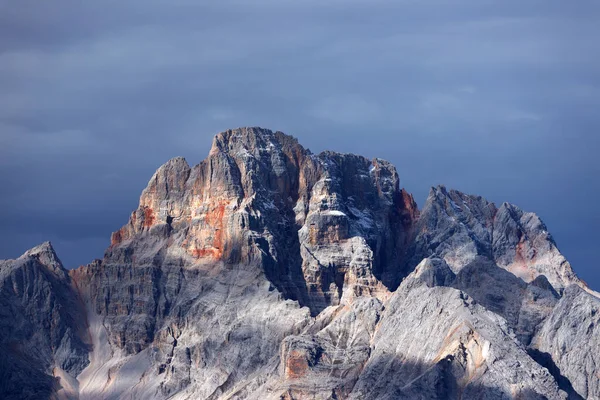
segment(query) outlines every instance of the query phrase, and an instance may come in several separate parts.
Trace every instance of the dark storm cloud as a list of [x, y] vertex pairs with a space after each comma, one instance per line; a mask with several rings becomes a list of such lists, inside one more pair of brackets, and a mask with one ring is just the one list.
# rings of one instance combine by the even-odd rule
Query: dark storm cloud
[[329, 149], [385, 158], [397, 164], [403, 183], [422, 204], [431, 185], [441, 183], [497, 201], [509, 201], [540, 214], [579, 274], [596, 288], [600, 287], [600, 276], [593, 253], [600, 238], [596, 201], [598, 197], [600, 105], [600, 63], [597, 40], [600, 35], [600, 5], [591, 1], [340, 1], [175, 1], [85, 2], [69, 0], [50, 2], [0, 0], [0, 206], [5, 210], [0, 227], [0, 258], [12, 257], [43, 240], [51, 239], [69, 267], [101, 256], [111, 232], [124, 224], [147, 180], [158, 166], [175, 155], [185, 155], [190, 163], [198, 163], [207, 153], [214, 133], [236, 126], [258, 125], [291, 133], [314, 151]]

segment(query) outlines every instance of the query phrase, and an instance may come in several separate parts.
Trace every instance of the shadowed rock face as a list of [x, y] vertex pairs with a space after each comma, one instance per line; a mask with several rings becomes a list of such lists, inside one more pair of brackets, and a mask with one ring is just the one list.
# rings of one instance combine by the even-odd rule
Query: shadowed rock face
[[[1, 292], [0, 341], [2, 394], [7, 398], [48, 397], [92, 399], [142, 398], [171, 399], [406, 399], [486, 398], [559, 399], [576, 396], [599, 397], [593, 347], [597, 345], [597, 300], [573, 272], [538, 217], [505, 203], [499, 208], [483, 198], [434, 187], [421, 213], [410, 195], [401, 189], [395, 167], [383, 160], [330, 152], [314, 155], [289, 135], [258, 128], [241, 128], [217, 134], [208, 157], [193, 168], [182, 158], [172, 159], [155, 172], [127, 224], [115, 233], [103, 259], [67, 273], [48, 244], [34, 249], [18, 259], [0, 263]], [[579, 328], [576, 321], [583, 321], [592, 328]]]
[[47, 242], [30, 250], [16, 260], [0, 261], [0, 398], [26, 398], [47, 397], [61, 389], [61, 380], [64, 387], [68, 385], [61, 376], [77, 376], [88, 364], [88, 354], [91, 349], [91, 344], [87, 335], [85, 311], [67, 272], [53, 250], [51, 244]]
[[533, 339], [534, 348], [551, 360], [556, 372], [565, 379], [582, 398], [600, 398], [600, 373], [598, 369], [600, 362], [600, 301], [577, 286], [571, 286], [566, 291], [549, 317]]

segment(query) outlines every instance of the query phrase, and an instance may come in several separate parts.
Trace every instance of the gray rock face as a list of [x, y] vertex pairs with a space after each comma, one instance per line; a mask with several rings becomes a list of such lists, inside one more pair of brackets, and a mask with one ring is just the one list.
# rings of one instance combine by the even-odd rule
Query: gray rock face
[[572, 284], [587, 287], [573, 272], [570, 265], [560, 253], [546, 227], [536, 214], [524, 212], [514, 205], [504, 203], [499, 207], [478, 196], [468, 195], [440, 186], [432, 188], [417, 224], [417, 235], [411, 250], [411, 261], [414, 266], [424, 258], [433, 256], [443, 258], [455, 273], [479, 257], [486, 258], [527, 282], [531, 282], [542, 274], [559, 293]]
[[586, 292], [577, 286], [570, 286], [534, 338], [533, 343], [540, 361], [548, 366], [566, 388], [573, 388], [582, 398], [596, 399], [600, 398], [600, 373], [598, 369], [600, 362], [600, 300]]
[[50, 243], [48, 242], [30, 250], [17, 259], [0, 261], [0, 397], [5, 399], [34, 398], [43, 398], [70, 386], [69, 377], [75, 378], [88, 364], [88, 353], [91, 349], [86, 330], [86, 316], [81, 302], [67, 272], [56, 255]]
[[558, 301], [559, 296], [548, 282], [544, 275], [540, 275], [534, 281], [527, 283], [482, 257], [478, 257], [459, 272], [450, 286], [457, 288], [468, 294], [478, 303], [487, 309], [504, 317], [524, 345], [529, 345], [533, 335], [537, 330], [539, 326], [550, 313]]
[[[375, 398], [379, 399], [414, 398], [430, 399], [463, 398], [543, 398], [565, 398], [550, 373], [529, 357], [503, 318], [479, 305], [465, 293], [449, 287], [428, 287], [422, 280], [427, 274], [417, 268], [414, 274], [408, 277], [388, 302], [375, 336], [371, 355], [354, 389], [351, 398]], [[449, 271], [443, 271], [436, 276], [445, 275]], [[446, 268], [441, 262], [437, 267]], [[419, 266], [432, 267], [424, 263]]]
[[321, 398], [348, 398], [371, 353], [371, 345], [377, 325], [383, 312], [383, 307], [380, 301], [371, 297], [364, 297], [355, 301], [352, 305], [332, 307], [324, 312], [300, 334], [286, 338], [282, 344], [280, 375], [284, 380], [281, 384], [285, 389], [285, 396], [292, 398], [310, 398], [314, 396]]
[[538, 217], [507, 204], [498, 207], [482, 198], [434, 187], [421, 213], [410, 195], [401, 189], [395, 167], [383, 160], [330, 152], [314, 155], [289, 136], [259, 128], [242, 128], [217, 134], [208, 158], [192, 168], [183, 158], [172, 159], [155, 172], [127, 224], [115, 233], [103, 259], [67, 273], [48, 244], [35, 248], [19, 259], [0, 263], [0, 356], [0, 388], [6, 398], [155, 399], [509, 399], [597, 398], [597, 298], [573, 272]]

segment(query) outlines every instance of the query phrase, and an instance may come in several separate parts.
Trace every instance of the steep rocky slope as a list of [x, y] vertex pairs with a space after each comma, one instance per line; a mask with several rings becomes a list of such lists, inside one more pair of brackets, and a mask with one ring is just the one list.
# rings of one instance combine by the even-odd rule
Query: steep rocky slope
[[87, 333], [85, 310], [73, 287], [68, 273], [56, 255], [50, 243], [47, 242], [30, 250], [15, 260], [0, 261], [0, 398], [7, 399], [42, 398], [54, 395], [66, 396], [77, 391], [77, 383], [74, 378], [88, 365], [88, 352], [92, 349]]
[[170, 160], [153, 175], [128, 223], [115, 233], [103, 259], [67, 273], [47, 244], [0, 265], [2, 307], [0, 349], [4, 357], [0, 383], [7, 396], [100, 399], [134, 398], [181, 399], [267, 399], [524, 398], [529, 399], [600, 398], [597, 362], [599, 300], [574, 273], [538, 217], [506, 203], [498, 207], [484, 199], [439, 187], [433, 188], [421, 213], [410, 195], [401, 189], [395, 167], [383, 160], [330, 152], [314, 155], [290, 136], [259, 128], [242, 128], [217, 134], [208, 158], [192, 168], [182, 157]]

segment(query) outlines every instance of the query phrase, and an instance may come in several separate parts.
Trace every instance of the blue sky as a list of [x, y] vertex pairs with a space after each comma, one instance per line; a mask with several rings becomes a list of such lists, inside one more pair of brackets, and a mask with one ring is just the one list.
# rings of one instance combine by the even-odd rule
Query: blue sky
[[194, 165], [207, 155], [214, 133], [237, 126], [260, 126], [292, 134], [314, 152], [328, 149], [388, 159], [397, 166], [402, 182], [422, 206], [431, 185], [441, 184], [498, 202], [509, 201], [540, 215], [579, 275], [595, 289], [600, 289], [600, 272], [595, 255], [600, 239], [600, 214], [596, 205], [600, 190], [600, 112], [600, 4], [596, 1], [413, 1], [351, 0], [165, 1], [149, 0], [88, 2], [61, 0], [52, 2], [0, 0], [0, 205], [5, 209], [0, 224], [0, 258], [15, 257], [43, 240], [51, 240], [69, 268], [102, 256], [112, 232], [125, 223], [153, 171], [168, 159], [182, 154]]

